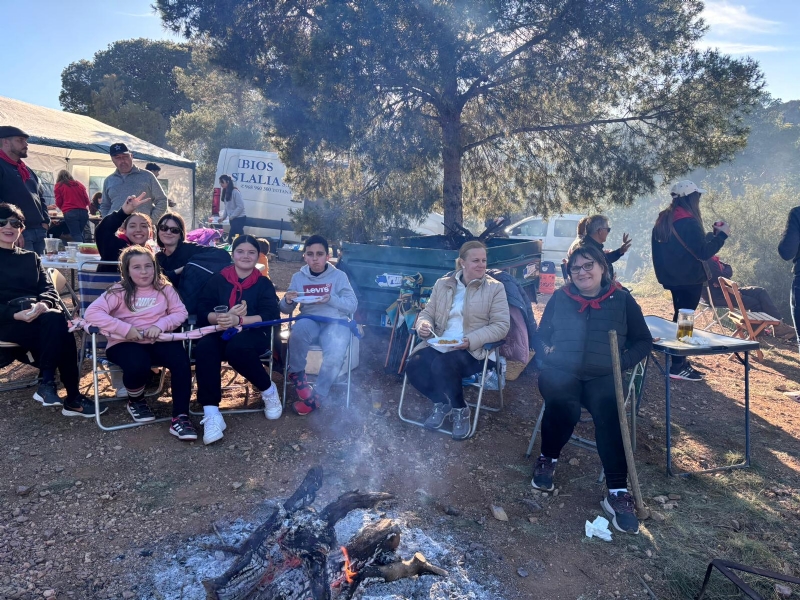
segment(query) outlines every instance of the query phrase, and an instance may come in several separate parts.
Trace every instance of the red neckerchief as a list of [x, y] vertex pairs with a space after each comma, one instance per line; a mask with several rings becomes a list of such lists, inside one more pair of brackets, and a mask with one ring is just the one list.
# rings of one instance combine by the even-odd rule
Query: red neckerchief
[[678, 205], [673, 211], [673, 222], [681, 219], [690, 218], [695, 218], [693, 214], [683, 207]]
[[260, 278], [260, 273], [256, 268], [240, 283], [234, 265], [229, 265], [221, 270], [220, 274], [224, 277], [227, 282], [231, 283], [233, 287], [229, 301], [229, 308], [235, 306], [242, 299], [243, 290], [250, 288], [258, 282]]
[[0, 159], [1, 159], [16, 167], [19, 174], [22, 179], [23, 183], [32, 177], [28, 168], [22, 160], [14, 161], [7, 155], [4, 151], [0, 150]]
[[589, 306], [595, 309], [601, 309], [601, 302], [611, 296], [616, 291], [622, 287], [618, 282], [613, 281], [606, 293], [596, 298], [591, 299], [587, 299], [580, 295], [571, 293], [568, 285], [561, 288], [567, 296], [577, 302], [581, 305], [578, 311], [580, 314]]

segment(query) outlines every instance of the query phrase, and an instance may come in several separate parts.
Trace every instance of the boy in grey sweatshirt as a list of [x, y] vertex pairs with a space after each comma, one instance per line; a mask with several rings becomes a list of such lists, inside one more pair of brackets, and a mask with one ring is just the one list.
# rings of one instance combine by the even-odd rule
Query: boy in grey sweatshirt
[[[309, 319], [302, 319], [294, 322], [289, 340], [289, 359], [287, 367], [287, 378], [294, 386], [300, 400], [293, 403], [293, 410], [300, 415], [306, 415], [318, 408], [328, 394], [342, 367], [350, 340], [350, 330], [346, 326], [334, 323], [324, 323]], [[306, 240], [303, 255], [306, 265], [293, 275], [288, 289], [280, 303], [281, 313], [291, 314], [299, 303], [301, 314], [343, 319], [350, 318], [357, 308], [357, 299], [346, 274], [327, 262], [329, 249], [327, 239], [318, 235], [313, 235]], [[315, 343], [322, 347], [323, 359], [315, 386], [311, 387], [307, 381], [305, 373], [307, 354], [310, 346]]]

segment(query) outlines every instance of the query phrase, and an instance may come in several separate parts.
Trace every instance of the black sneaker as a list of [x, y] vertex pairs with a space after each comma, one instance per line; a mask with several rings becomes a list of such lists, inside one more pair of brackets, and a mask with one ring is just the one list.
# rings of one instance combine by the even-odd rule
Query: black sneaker
[[631, 494], [627, 492], [618, 492], [613, 494], [609, 492], [607, 496], [601, 503], [603, 509], [611, 519], [614, 528], [621, 532], [635, 535], [639, 533], [639, 523], [635, 513], [635, 505], [634, 500]]
[[[96, 413], [95, 407], [95, 403], [81, 394], [75, 398], [65, 401], [63, 406], [62, 413], [63, 416], [71, 417], [76, 416], [88, 418], [94, 418]], [[107, 406], [101, 406], [99, 414], [104, 414], [107, 410]]]
[[38, 387], [36, 391], [32, 397], [46, 407], [58, 407], [63, 405], [62, 401], [59, 397], [56, 388], [55, 383], [51, 382], [52, 383], [41, 383]]
[[451, 404], [437, 403], [433, 407], [433, 411], [425, 421], [423, 424], [424, 427], [430, 429], [437, 429], [441, 428], [447, 416], [451, 414]]
[[675, 379], [691, 381], [701, 381], [703, 378], [701, 374], [690, 365], [687, 363], [678, 370], [670, 369], [670, 378]]
[[553, 479], [557, 461], [552, 461], [549, 457], [540, 456], [537, 460], [534, 466], [531, 484], [534, 488], [545, 491], [552, 491], [554, 488]]
[[197, 439], [197, 433], [192, 423], [189, 419], [187, 415], [179, 415], [177, 418], [173, 418], [169, 432], [180, 440], [192, 441]]
[[152, 370], [151, 369], [148, 381], [145, 388], [156, 388], [160, 385], [162, 372], [160, 368], [157, 372]]
[[470, 408], [468, 406], [461, 408], [454, 408], [451, 413], [453, 426], [452, 429], [452, 439], [458, 441], [466, 439], [470, 436], [471, 428], [471, 413]]
[[134, 421], [140, 423], [154, 421], [155, 417], [151, 410], [145, 401], [142, 400], [138, 401], [129, 401], [127, 405], [127, 409]]

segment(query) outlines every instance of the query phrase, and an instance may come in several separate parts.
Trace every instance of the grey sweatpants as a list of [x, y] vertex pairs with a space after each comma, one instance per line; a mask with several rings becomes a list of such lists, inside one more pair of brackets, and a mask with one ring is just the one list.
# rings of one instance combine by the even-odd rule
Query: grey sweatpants
[[322, 349], [323, 358], [318, 377], [314, 385], [315, 391], [322, 396], [327, 396], [342, 367], [350, 340], [350, 330], [345, 326], [332, 323], [322, 323], [308, 319], [300, 319], [293, 324], [289, 341], [289, 360], [288, 369], [289, 373], [298, 373], [305, 370], [309, 348], [314, 344], [319, 345]]

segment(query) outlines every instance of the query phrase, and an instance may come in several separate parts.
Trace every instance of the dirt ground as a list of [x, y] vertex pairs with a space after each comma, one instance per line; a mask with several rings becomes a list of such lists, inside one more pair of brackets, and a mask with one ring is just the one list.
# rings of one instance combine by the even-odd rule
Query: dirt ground
[[[600, 461], [595, 453], [567, 445], [556, 472], [557, 495], [538, 494], [529, 486], [532, 461], [523, 456], [542, 403], [532, 368], [506, 386], [504, 411], [482, 417], [476, 437], [463, 442], [401, 422], [396, 415], [402, 380], [382, 372], [389, 332], [369, 327], [362, 342], [349, 410], [340, 389], [320, 411], [302, 419], [287, 410], [279, 421], [267, 421], [261, 413], [229, 416], [224, 440], [210, 446], [176, 441], [163, 423], [105, 434], [90, 420], [68, 418], [31, 400], [32, 388], [0, 394], [3, 484], [0, 488], [0, 598], [156, 598], [150, 575], [159, 563], [169, 562], [190, 537], [213, 532], [213, 526], [248, 517], [262, 499], [287, 497], [313, 464], [324, 466], [328, 499], [350, 489], [390, 491], [396, 497], [390, 504], [433, 537], [443, 536], [464, 550], [466, 565], [474, 577], [497, 577], [505, 598], [691, 598], [698, 592], [707, 563], [715, 556], [799, 576], [800, 419], [798, 402], [781, 392], [800, 388], [800, 362], [795, 344], [768, 336], [764, 362], [754, 363], [751, 373], [752, 468], [730, 473], [671, 479], [665, 475], [664, 377], [653, 367], [648, 374], [638, 424], [636, 457], [644, 495], [658, 518], [644, 521], [640, 536], [615, 535], [612, 543], [585, 538], [584, 522], [601, 514]], [[744, 456], [743, 366], [723, 355], [692, 360], [706, 377], [702, 383], [673, 382], [673, 460], [678, 471], [739, 462]], [[271, 275], [281, 293], [299, 264], [272, 262]], [[667, 316], [671, 308], [667, 297], [639, 298], [645, 314]], [[739, 597], [716, 574], [710, 598]], [[122, 403], [113, 402], [107, 420], [114, 424], [128, 420]], [[421, 415], [428, 407], [412, 393], [409, 411]], [[159, 413], [169, 413], [167, 392], [153, 405]], [[503, 507], [509, 521], [493, 519], [491, 506]], [[229, 395], [231, 405], [241, 403], [242, 390]], [[672, 494], [665, 506], [652, 498]], [[771, 584], [765, 584], [766, 597], [776, 597]], [[591, 424], [581, 426], [591, 438]]]

